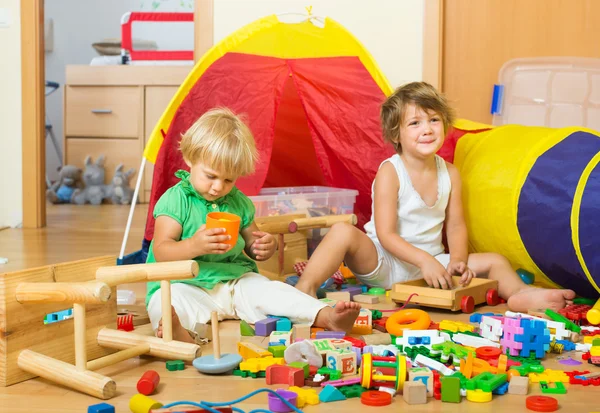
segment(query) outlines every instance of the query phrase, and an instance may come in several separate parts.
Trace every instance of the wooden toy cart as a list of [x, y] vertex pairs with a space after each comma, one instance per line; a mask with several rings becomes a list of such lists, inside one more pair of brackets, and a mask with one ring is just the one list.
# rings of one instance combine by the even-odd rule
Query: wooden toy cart
[[473, 278], [468, 286], [464, 287], [457, 286], [461, 277], [455, 276], [453, 278], [456, 287], [450, 290], [437, 289], [429, 287], [423, 278], [393, 285], [390, 294], [390, 298], [397, 303], [403, 303], [408, 301], [410, 296], [410, 303], [417, 304], [423, 306], [447, 309], [452, 311], [456, 311], [460, 310], [465, 313], [470, 313], [474, 311], [474, 306], [479, 304], [486, 303], [489, 305], [496, 305], [499, 301], [497, 289], [498, 289], [498, 282], [494, 280], [490, 280], [482, 278]]
[[[38, 376], [102, 399], [109, 399], [116, 395], [116, 383], [110, 378], [93, 371], [133, 357], [145, 354], [167, 359], [194, 360], [201, 352], [199, 345], [172, 340], [170, 280], [192, 278], [198, 274], [199, 267], [195, 261], [185, 261], [124, 266], [113, 266], [117, 257], [101, 257], [8, 273], [0, 274], [0, 386], [8, 386]], [[115, 330], [117, 313], [116, 308], [116, 286], [124, 283], [161, 281], [163, 325], [163, 338]], [[73, 307], [74, 318], [44, 325], [45, 315]]]

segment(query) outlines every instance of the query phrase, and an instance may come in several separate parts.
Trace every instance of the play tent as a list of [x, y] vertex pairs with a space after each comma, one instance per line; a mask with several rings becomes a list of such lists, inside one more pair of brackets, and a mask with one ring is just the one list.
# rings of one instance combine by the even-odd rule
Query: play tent
[[180, 137], [198, 117], [211, 108], [225, 106], [244, 116], [254, 135], [261, 156], [254, 175], [237, 180], [236, 186], [249, 196], [257, 195], [261, 188], [316, 185], [355, 189], [360, 191], [354, 208], [361, 227], [370, 217], [370, 187], [380, 162], [393, 154], [393, 147], [383, 142], [379, 119], [380, 104], [391, 91], [391, 87], [368, 52], [348, 31], [331, 19], [309, 18], [300, 23], [291, 24], [280, 22], [277, 16], [268, 16], [245, 26], [217, 44], [198, 61], [172, 100], [150, 136], [144, 155], [155, 167], [145, 238], [151, 240], [154, 227], [153, 206], [164, 192], [178, 181], [173, 172], [187, 168], [178, 149]]

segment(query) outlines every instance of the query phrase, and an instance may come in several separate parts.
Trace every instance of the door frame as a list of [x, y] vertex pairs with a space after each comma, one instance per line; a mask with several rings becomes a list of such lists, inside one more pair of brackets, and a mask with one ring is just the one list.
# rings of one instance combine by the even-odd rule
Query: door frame
[[22, 194], [23, 228], [39, 228], [46, 225], [46, 211], [45, 192], [46, 188], [45, 175], [45, 70], [44, 43], [44, 0], [22, 0], [20, 4], [21, 32], [22, 131]]

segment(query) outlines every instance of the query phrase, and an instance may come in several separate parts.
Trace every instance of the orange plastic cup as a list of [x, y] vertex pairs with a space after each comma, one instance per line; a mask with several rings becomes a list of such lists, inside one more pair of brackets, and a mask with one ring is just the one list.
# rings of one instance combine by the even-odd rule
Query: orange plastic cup
[[207, 214], [206, 223], [206, 229], [217, 228], [225, 228], [226, 234], [231, 236], [231, 240], [227, 241], [222, 242], [235, 247], [238, 237], [241, 218], [234, 214], [223, 212], [212, 212]]

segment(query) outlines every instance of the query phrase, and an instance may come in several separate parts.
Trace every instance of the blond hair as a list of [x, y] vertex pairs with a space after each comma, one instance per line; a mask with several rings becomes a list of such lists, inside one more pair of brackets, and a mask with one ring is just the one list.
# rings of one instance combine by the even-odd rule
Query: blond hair
[[425, 112], [433, 111], [441, 117], [444, 127], [444, 135], [448, 131], [454, 120], [454, 111], [450, 106], [445, 96], [431, 85], [425, 82], [412, 82], [397, 88], [392, 95], [390, 95], [382, 105], [380, 115], [384, 139], [393, 144], [397, 152], [401, 154], [402, 150], [400, 143], [400, 129], [403, 122], [406, 109], [409, 104], [413, 104]]
[[253, 135], [249, 128], [240, 117], [227, 108], [215, 108], [206, 112], [183, 134], [180, 144], [180, 149], [185, 160], [192, 165], [200, 161], [211, 168], [230, 176], [238, 177], [248, 175], [254, 172], [255, 166], [258, 156]]

